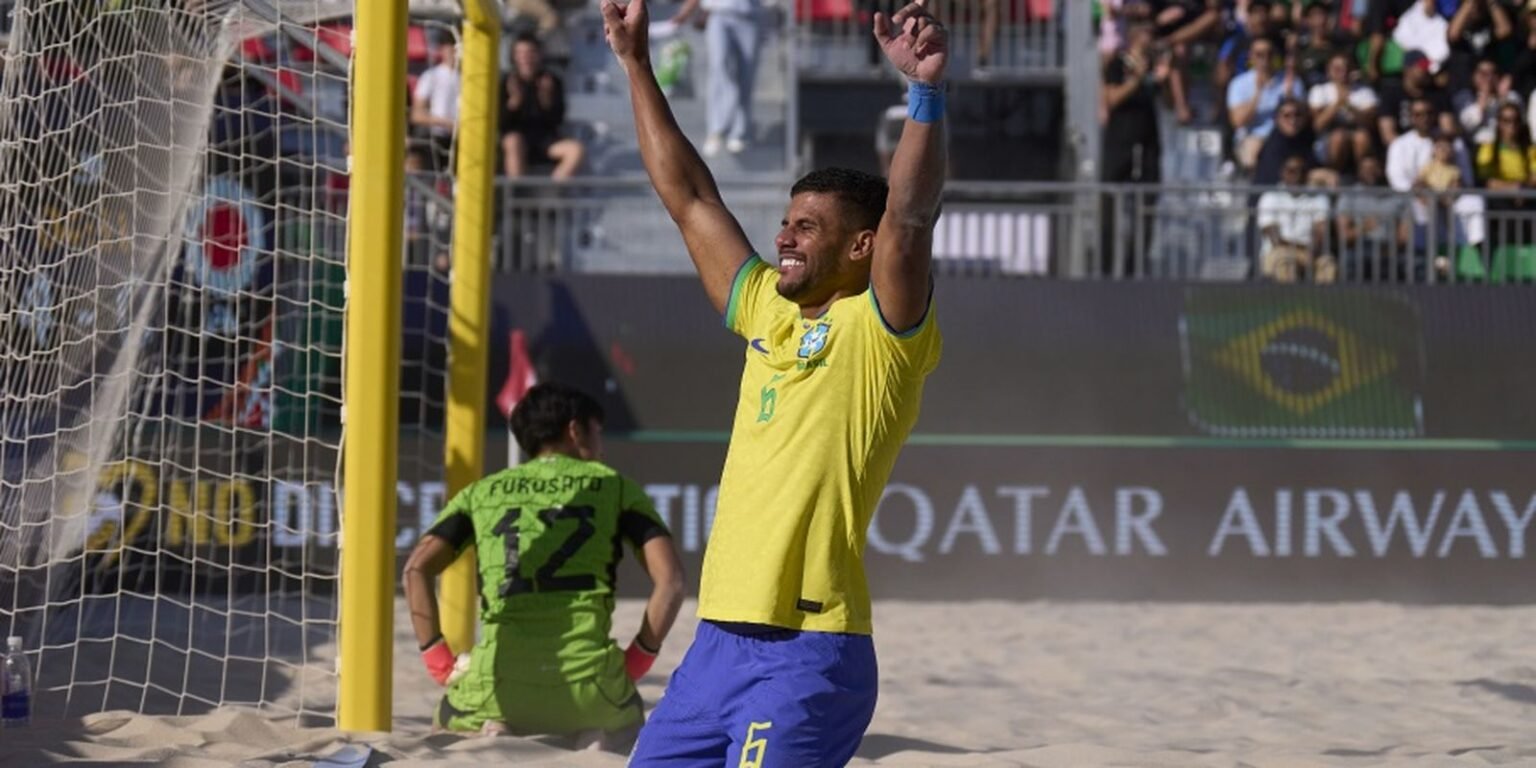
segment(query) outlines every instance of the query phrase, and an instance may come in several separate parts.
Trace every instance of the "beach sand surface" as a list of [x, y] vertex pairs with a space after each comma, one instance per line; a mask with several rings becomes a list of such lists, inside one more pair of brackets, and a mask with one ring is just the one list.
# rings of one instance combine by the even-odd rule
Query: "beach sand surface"
[[[875, 607], [881, 686], [878, 710], [853, 764], [895, 766], [1248, 766], [1270, 768], [1309, 766], [1398, 766], [1536, 765], [1536, 607], [1425, 607], [1368, 603], [1259, 605], [954, 602], [882, 601]], [[290, 718], [230, 706], [173, 716], [114, 711], [63, 720], [41, 718], [28, 728], [0, 731], [0, 767], [57, 765], [275, 768], [372, 766], [468, 768], [489, 765], [608, 767], [625, 765], [623, 755], [566, 749], [551, 739], [430, 734], [430, 716], [440, 691], [421, 669], [402, 603], [397, 617], [393, 733], [348, 735], [329, 728], [298, 728]], [[695, 631], [691, 602], [640, 692], [653, 704]], [[621, 600], [614, 631], [626, 641], [638, 624], [642, 603]], [[346, 750], [371, 750], [366, 762], [347, 762]]]

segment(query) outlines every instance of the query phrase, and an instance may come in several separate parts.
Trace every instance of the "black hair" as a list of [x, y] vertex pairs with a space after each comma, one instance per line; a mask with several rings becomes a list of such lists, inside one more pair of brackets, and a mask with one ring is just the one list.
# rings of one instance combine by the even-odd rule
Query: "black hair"
[[536, 34], [530, 31], [524, 31], [517, 34], [514, 39], [514, 45], [523, 43], [530, 44], [541, 50], [543, 46], [542, 42]]
[[852, 216], [852, 223], [859, 229], [876, 230], [885, 210], [888, 186], [884, 179], [864, 172], [842, 168], [828, 168], [810, 172], [797, 181], [791, 189], [791, 197], [804, 193], [830, 193], [838, 198]]
[[515, 407], [510, 418], [512, 430], [518, 444], [529, 457], [536, 456], [544, 449], [561, 441], [571, 421], [584, 425], [594, 420], [600, 424], [605, 420], [604, 410], [595, 399], [577, 389], [554, 383], [542, 383], [529, 389]]
[[[1530, 133], [1526, 125], [1524, 112], [1517, 104], [1506, 102], [1499, 106], [1496, 112], [1496, 118], [1507, 109], [1515, 113], [1519, 128], [1516, 132], [1516, 140], [1515, 147], [1519, 152], [1521, 157], [1525, 157], [1531, 145]], [[1505, 144], [1502, 137], [1502, 131], [1497, 130], [1497, 124], [1494, 139], [1494, 156], [1498, 158], [1498, 153], [1504, 148]]]

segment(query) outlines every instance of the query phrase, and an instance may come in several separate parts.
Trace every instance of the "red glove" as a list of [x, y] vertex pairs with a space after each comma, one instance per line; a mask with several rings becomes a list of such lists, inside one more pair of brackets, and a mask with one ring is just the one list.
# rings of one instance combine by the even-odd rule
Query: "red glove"
[[430, 676], [440, 685], [446, 685], [455, 668], [456, 658], [444, 639], [439, 637], [421, 652], [422, 659]]
[[650, 669], [656, 660], [658, 651], [652, 651], [643, 647], [637, 635], [626, 650], [624, 654], [627, 674], [632, 681], [639, 681]]

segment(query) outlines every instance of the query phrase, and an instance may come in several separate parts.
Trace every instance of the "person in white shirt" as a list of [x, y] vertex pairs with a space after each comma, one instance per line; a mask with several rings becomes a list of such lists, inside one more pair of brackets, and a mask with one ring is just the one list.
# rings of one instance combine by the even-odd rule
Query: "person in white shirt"
[[456, 44], [452, 39], [441, 42], [436, 51], [438, 63], [427, 71], [417, 80], [409, 122], [427, 131], [432, 143], [434, 170], [441, 172], [448, 171], [453, 136], [457, 123], [460, 88], [460, 78], [457, 68]]
[[1391, 38], [1405, 51], [1420, 51], [1429, 60], [1431, 73], [1438, 73], [1450, 55], [1449, 20], [1439, 14], [1435, 0], [1423, 0], [1405, 11], [1398, 19]]
[[[1434, 159], [1434, 140], [1432, 129], [1435, 119], [1433, 107], [1427, 99], [1415, 99], [1411, 105], [1410, 118], [1412, 130], [1401, 135], [1388, 147], [1386, 172], [1390, 186], [1400, 192], [1421, 192], [1419, 180], [1422, 169]], [[1416, 198], [1412, 206], [1417, 241], [1433, 239], [1436, 244], [1465, 243], [1477, 244], [1482, 242], [1486, 225], [1484, 218], [1485, 205], [1482, 196], [1474, 194], [1462, 194], [1455, 199], [1450, 209], [1454, 215], [1454, 228], [1449, 220], [1442, 226], [1430, 227], [1432, 210], [1427, 197]], [[1457, 163], [1463, 168], [1463, 185], [1470, 187], [1472, 178], [1465, 148], [1458, 138], [1455, 142]]]
[[1298, 154], [1287, 158], [1282, 168], [1282, 188], [1265, 192], [1258, 200], [1258, 226], [1267, 246], [1261, 257], [1260, 265], [1262, 276], [1280, 283], [1293, 283], [1304, 276], [1318, 283], [1330, 283], [1336, 278], [1336, 261], [1324, 252], [1330, 215], [1330, 204], [1327, 195], [1310, 193], [1303, 184], [1308, 164], [1307, 157]]
[[1373, 138], [1371, 130], [1375, 125], [1379, 99], [1375, 91], [1363, 83], [1351, 79], [1352, 56], [1347, 52], [1340, 51], [1331, 55], [1326, 66], [1327, 80], [1312, 87], [1308, 94], [1308, 105], [1312, 114], [1314, 131], [1322, 144], [1322, 159], [1327, 166], [1342, 171], [1372, 152]]

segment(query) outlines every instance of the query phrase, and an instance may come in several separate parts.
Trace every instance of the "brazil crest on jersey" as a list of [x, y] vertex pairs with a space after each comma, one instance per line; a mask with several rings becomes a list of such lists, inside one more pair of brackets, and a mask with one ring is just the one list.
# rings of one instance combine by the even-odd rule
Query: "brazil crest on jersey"
[[482, 596], [482, 621], [489, 625], [516, 624], [517, 631], [499, 633], [527, 648], [529, 658], [559, 658], [558, 669], [529, 670], [529, 678], [556, 676], [571, 680], [595, 672], [612, 643], [610, 632], [616, 569], [625, 543], [637, 549], [652, 537], [668, 534], [643, 488], [605, 465], [554, 454], [486, 477], [462, 490], [448, 504], [428, 534], [441, 537], [459, 549], [474, 542]]
[[777, 272], [754, 255], [742, 266], [732, 287], [725, 324], [748, 341], [734, 425], [703, 567], [699, 615], [710, 620], [760, 623], [807, 630], [868, 634], [871, 630], [870, 602], [863, 562], [867, 528], [898, 454], [917, 417], [925, 379], [938, 363], [943, 342], [931, 306], [919, 326], [901, 334], [888, 329], [881, 317], [873, 290], [837, 301], [818, 319], [804, 319], [797, 305], [776, 293]]

